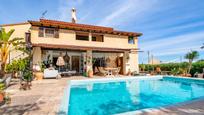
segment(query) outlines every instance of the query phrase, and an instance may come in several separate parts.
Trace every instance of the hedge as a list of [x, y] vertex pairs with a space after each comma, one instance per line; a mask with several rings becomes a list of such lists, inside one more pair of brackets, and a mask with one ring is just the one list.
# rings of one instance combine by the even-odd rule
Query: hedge
[[[140, 69], [141, 70], [148, 71], [152, 71], [157, 67], [161, 67], [159, 68], [163, 71], [172, 71], [172, 69], [187, 68], [189, 64], [187, 62], [184, 62], [180, 63], [176, 63], [160, 64], [155, 65], [147, 64], [141, 64], [139, 65]], [[203, 71], [204, 65], [204, 61], [197, 61], [199, 62], [195, 62], [192, 64], [192, 68], [190, 73], [193, 75], [195, 74], [193, 73], [199, 72], [197, 73], [202, 73]]]

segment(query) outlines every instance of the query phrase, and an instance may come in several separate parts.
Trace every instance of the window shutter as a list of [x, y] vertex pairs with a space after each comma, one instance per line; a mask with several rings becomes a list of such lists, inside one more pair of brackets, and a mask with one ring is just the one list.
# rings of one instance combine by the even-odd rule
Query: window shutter
[[54, 33], [54, 37], [57, 38], [59, 38], [59, 29], [55, 29]]
[[26, 47], [30, 47], [31, 45], [31, 33], [30, 32], [26, 32], [25, 35]]
[[44, 37], [44, 28], [43, 27], [39, 27], [39, 37]]

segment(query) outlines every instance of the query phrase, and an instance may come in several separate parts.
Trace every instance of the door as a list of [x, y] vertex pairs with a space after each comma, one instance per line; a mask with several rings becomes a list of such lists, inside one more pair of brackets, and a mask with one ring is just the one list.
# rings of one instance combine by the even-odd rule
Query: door
[[72, 58], [72, 70], [77, 70], [75, 71], [79, 72], [79, 65], [80, 57], [78, 56], [72, 56], [71, 60]]

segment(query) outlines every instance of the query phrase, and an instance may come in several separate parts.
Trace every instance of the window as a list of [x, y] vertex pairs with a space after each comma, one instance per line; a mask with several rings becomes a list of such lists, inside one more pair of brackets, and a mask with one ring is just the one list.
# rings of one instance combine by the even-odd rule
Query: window
[[49, 28], [45, 28], [45, 37], [49, 37], [54, 38], [54, 32], [55, 34], [54, 29], [50, 28]]
[[55, 28], [48, 28], [40, 27], [39, 30], [39, 37], [46, 37], [55, 38], [59, 38], [59, 29]]
[[88, 33], [76, 33], [76, 40], [78, 40], [89, 41], [89, 37]]
[[128, 39], [128, 43], [131, 44], [135, 44], [134, 37], [133, 36], [129, 36]]
[[103, 35], [100, 35], [92, 34], [92, 41], [103, 42], [104, 42], [104, 40]]
[[44, 37], [44, 28], [42, 27], [39, 28], [39, 34], [38, 32], [39, 36], [40, 37]]

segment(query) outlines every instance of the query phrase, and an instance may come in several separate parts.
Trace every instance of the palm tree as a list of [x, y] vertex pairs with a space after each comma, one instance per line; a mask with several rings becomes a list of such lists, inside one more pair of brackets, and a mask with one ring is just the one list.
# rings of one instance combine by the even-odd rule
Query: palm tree
[[198, 58], [199, 57], [199, 53], [196, 51], [192, 51], [190, 52], [185, 55], [185, 59], [188, 59], [189, 61], [188, 73], [190, 73], [191, 67], [192, 69], [192, 64], [193, 60]]
[[13, 29], [12, 29], [7, 32], [6, 32], [4, 28], [1, 28], [0, 31], [0, 51], [1, 67], [1, 74], [5, 75], [4, 74], [5, 70], [5, 65], [6, 65], [9, 54], [10, 51], [13, 50], [21, 50], [25, 49], [24, 46], [25, 42], [21, 41], [24, 39], [22, 38], [16, 38], [10, 39], [11, 35], [13, 34], [15, 30]]
[[202, 44], [201, 49], [204, 49], [204, 42], [203, 45]]

